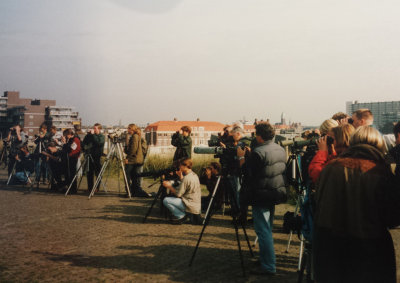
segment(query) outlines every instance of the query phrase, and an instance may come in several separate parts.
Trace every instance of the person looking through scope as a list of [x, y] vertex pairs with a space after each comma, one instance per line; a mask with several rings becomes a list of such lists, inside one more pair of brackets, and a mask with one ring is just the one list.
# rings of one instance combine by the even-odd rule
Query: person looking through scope
[[10, 175], [11, 174], [15, 164], [17, 154], [20, 153], [20, 148], [27, 142], [27, 138], [21, 126], [17, 124], [16, 126], [11, 127], [8, 135], [6, 141], [10, 146], [9, 156], [8, 161], [8, 175]]
[[252, 205], [254, 228], [259, 240], [260, 258], [259, 265], [250, 272], [261, 275], [272, 275], [276, 273], [276, 262], [272, 232], [275, 205], [286, 202], [286, 184], [284, 175], [286, 167], [286, 153], [284, 149], [272, 141], [275, 135], [275, 131], [271, 125], [267, 123], [262, 123], [255, 126], [255, 132], [257, 144], [248, 157], [246, 157], [246, 153], [247, 149], [238, 148], [237, 150], [240, 161], [243, 165], [246, 161], [246, 170], [243, 188], [243, 194], [248, 204]]
[[35, 161], [35, 171], [36, 177], [35, 176], [35, 181], [39, 186], [40, 180], [40, 178], [43, 177], [43, 183], [47, 182], [48, 176], [48, 168], [45, 156], [41, 154], [43, 150], [44, 151], [45, 151], [50, 141], [50, 133], [47, 132], [47, 126], [44, 122], [40, 127], [39, 131], [39, 135], [35, 135], [35, 139], [34, 142], [36, 145], [36, 147], [34, 151]]
[[200, 215], [201, 209], [201, 190], [199, 178], [192, 170], [192, 160], [188, 158], [179, 161], [179, 169], [176, 173], [181, 181], [180, 186], [176, 189], [170, 181], [163, 181], [163, 186], [176, 196], [174, 197], [164, 197], [163, 203], [173, 215], [172, 224], [183, 224], [187, 219], [189, 213], [191, 215], [190, 219], [193, 224], [201, 224], [201, 219]]
[[351, 124], [343, 124], [333, 128], [327, 134], [317, 140], [318, 150], [311, 162], [308, 168], [308, 173], [315, 185], [322, 170], [326, 165], [329, 161], [335, 158], [343, 152], [349, 147], [350, 137], [355, 129]]
[[352, 124], [356, 129], [361, 126], [372, 126], [374, 120], [372, 112], [368, 109], [364, 108], [366, 109], [360, 109], [352, 113]]
[[147, 152], [147, 144], [145, 140], [141, 137], [141, 129], [134, 124], [129, 124], [127, 131], [128, 135], [126, 136], [127, 144], [125, 148], [125, 152], [127, 155], [125, 161], [125, 169], [128, 180], [130, 187], [131, 195], [135, 197], [152, 197], [152, 195], [144, 191], [141, 186], [142, 179], [139, 175], [143, 172], [143, 166]]
[[[102, 125], [96, 122], [93, 127], [87, 134], [83, 140], [82, 144], [85, 156], [86, 159], [87, 157], [89, 162], [88, 167], [87, 177], [88, 191], [90, 193], [93, 187], [94, 183], [94, 175], [98, 176], [100, 172], [101, 168], [101, 157], [104, 151], [105, 138], [103, 134], [101, 133]], [[95, 191], [98, 191], [100, 186], [100, 181], [97, 187]]]
[[64, 180], [61, 178], [67, 176], [67, 169], [64, 165], [65, 163], [62, 159], [62, 152], [57, 145], [57, 142], [51, 141], [48, 145], [46, 151], [42, 151], [41, 155], [45, 156], [48, 163], [51, 174], [50, 177], [50, 189], [56, 191], [66, 185]]
[[[221, 165], [217, 162], [211, 162], [209, 166], [203, 169], [200, 179], [200, 183], [206, 185], [207, 190], [210, 194], [207, 196], [201, 196], [201, 206], [203, 210], [207, 208], [211, 199], [213, 193], [219, 176], [221, 172]], [[222, 207], [223, 200], [224, 190], [221, 183], [219, 183], [219, 187], [217, 192], [215, 196], [214, 205], [213, 209], [217, 210]]]
[[393, 242], [388, 229], [400, 224], [400, 187], [385, 159], [386, 148], [384, 140], [377, 130], [368, 126], [359, 126], [352, 134], [350, 140], [350, 147], [337, 158], [333, 160], [322, 170], [316, 186], [316, 209], [314, 217], [313, 250], [312, 248], [316, 282], [396, 282], [396, 268]]
[[191, 128], [188, 126], [184, 126], [178, 131], [172, 135], [171, 139], [171, 143], [176, 149], [175, 154], [174, 152], [173, 162], [183, 159], [187, 158], [191, 158], [192, 148], [192, 140], [190, 136], [191, 132]]
[[52, 141], [56, 143], [57, 147], [59, 147], [61, 149], [63, 147], [63, 143], [62, 140], [63, 136], [62, 133], [58, 132], [56, 126], [51, 126], [50, 129], [50, 141]]

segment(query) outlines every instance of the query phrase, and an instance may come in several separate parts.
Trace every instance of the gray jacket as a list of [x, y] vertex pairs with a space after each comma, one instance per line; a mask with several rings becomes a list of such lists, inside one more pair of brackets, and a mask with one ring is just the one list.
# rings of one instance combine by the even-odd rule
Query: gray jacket
[[286, 154], [284, 149], [280, 146], [272, 141], [268, 141], [258, 146], [253, 150], [247, 163], [247, 188], [248, 192], [247, 197], [249, 204], [260, 206], [268, 206], [281, 203], [286, 202], [287, 198], [286, 193], [286, 182], [284, 174], [286, 167]]

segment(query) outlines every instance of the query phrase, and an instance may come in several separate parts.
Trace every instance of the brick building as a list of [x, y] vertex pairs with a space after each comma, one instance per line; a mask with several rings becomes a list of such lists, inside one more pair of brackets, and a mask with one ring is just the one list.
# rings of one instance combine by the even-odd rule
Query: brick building
[[19, 124], [24, 128], [26, 135], [27, 133], [30, 137], [38, 133], [39, 128], [41, 123], [45, 122], [45, 111], [46, 107], [56, 105], [56, 100], [44, 100], [32, 99], [20, 98], [20, 93], [16, 91], [5, 91], [3, 97], [3, 101], [7, 101], [6, 104], [7, 111], [6, 118], [2, 123], [2, 130], [5, 131], [14, 124]]
[[81, 122], [78, 118], [78, 112], [74, 112], [71, 107], [62, 107], [56, 106], [56, 100], [44, 100], [36, 99], [20, 98], [20, 93], [16, 91], [5, 91], [3, 97], [0, 97], [0, 130], [4, 137], [7, 133], [9, 128], [14, 125], [18, 124], [22, 126], [26, 134], [30, 137], [32, 137], [39, 132], [39, 128], [42, 123], [46, 122], [48, 126], [55, 125], [60, 130], [68, 128], [73, 128], [73, 125]]

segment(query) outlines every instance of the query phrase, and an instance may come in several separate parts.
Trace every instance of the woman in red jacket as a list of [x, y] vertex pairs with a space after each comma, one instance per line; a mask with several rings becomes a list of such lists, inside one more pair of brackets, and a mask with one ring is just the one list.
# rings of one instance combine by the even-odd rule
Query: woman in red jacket
[[[315, 184], [320, 174], [322, 170], [329, 161], [335, 158], [345, 150], [349, 147], [349, 143], [350, 137], [354, 130], [354, 127], [350, 124], [343, 124], [333, 128], [328, 132], [328, 134], [320, 138], [317, 143], [319, 149], [314, 157], [311, 162], [308, 169], [309, 175]], [[333, 139], [333, 143], [328, 143], [329, 137]]]

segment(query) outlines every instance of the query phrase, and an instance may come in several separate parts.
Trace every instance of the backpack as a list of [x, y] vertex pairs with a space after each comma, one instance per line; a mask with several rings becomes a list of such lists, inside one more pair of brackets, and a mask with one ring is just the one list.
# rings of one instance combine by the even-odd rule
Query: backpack
[[145, 159], [148, 152], [148, 147], [147, 143], [145, 139], [141, 138], [141, 147], [143, 155], [143, 159]]

